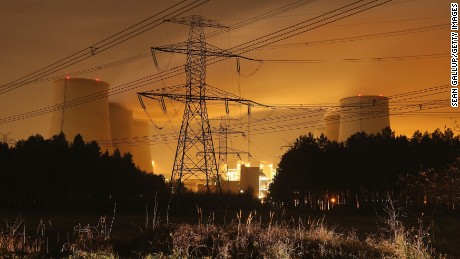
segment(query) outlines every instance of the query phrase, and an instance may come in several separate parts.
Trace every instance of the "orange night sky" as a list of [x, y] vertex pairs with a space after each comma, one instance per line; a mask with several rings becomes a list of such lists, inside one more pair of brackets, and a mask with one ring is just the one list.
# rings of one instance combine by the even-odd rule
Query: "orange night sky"
[[[278, 109], [255, 109], [253, 113], [249, 148], [253, 163], [265, 162], [277, 164], [284, 150], [280, 147], [289, 144], [301, 134], [314, 131], [321, 126], [311, 114], [320, 114], [318, 110], [338, 105], [341, 98], [360, 94], [394, 96], [421, 90], [424, 94], [407, 95], [407, 99], [392, 103], [390, 98], [391, 127], [398, 134], [412, 135], [415, 130], [432, 131], [437, 128], [453, 127], [455, 118], [459, 119], [460, 109], [449, 108], [450, 91], [450, 0], [395, 0], [386, 4], [248, 52], [243, 56], [268, 61], [260, 63], [255, 61], [241, 60], [238, 75], [236, 59], [229, 59], [208, 67], [207, 81], [210, 85], [258, 102], [278, 106]], [[130, 2], [118, 0], [79, 1], [59, 0], [2, 0], [0, 4], [0, 32], [1, 38], [0, 85], [6, 84], [89, 46], [138, 22], [171, 5], [177, 1], [143, 0]], [[209, 0], [186, 14], [199, 14], [229, 26], [295, 2], [305, 2], [296, 8], [261, 21], [208, 38], [208, 43], [221, 48], [230, 48], [331, 11], [356, 1], [299, 1], [273, 0], [233, 1]], [[64, 75], [143, 54], [144, 58], [108, 69], [83, 74], [79, 77], [100, 79], [109, 83], [112, 88], [158, 73], [151, 56], [147, 56], [151, 47], [181, 42], [187, 40], [188, 26], [164, 23], [124, 43], [44, 78]], [[0, 119], [31, 111], [52, 105], [51, 80], [26, 85], [0, 95]], [[12, 132], [10, 136], [17, 140], [38, 133], [48, 138], [50, 113], [0, 124], [0, 133]], [[157, 102], [145, 101], [161, 130], [152, 128], [152, 134], [172, 134], [178, 131], [182, 115], [181, 104], [167, 101], [168, 114], [162, 113]], [[137, 100], [137, 92], [185, 83], [185, 76], [181, 75], [109, 96], [110, 101], [119, 102], [133, 109], [136, 118], [147, 119]], [[176, 138], [170, 137], [165, 144], [157, 141], [150, 143], [156, 172], [169, 176], [173, 162]], [[247, 131], [246, 107], [230, 106], [230, 115], [237, 120], [231, 122], [237, 130]], [[180, 54], [157, 54], [160, 68], [179, 66], [185, 64], [185, 56]], [[247, 137], [235, 135], [230, 138], [234, 148], [248, 150]], [[221, 104], [209, 104], [209, 117], [216, 118], [225, 114], [225, 107]], [[313, 105], [312, 110], [287, 109], [286, 105]], [[434, 101], [439, 105], [435, 108], [425, 103]], [[219, 125], [216, 120], [211, 122], [214, 128]], [[443, 85], [436, 91], [426, 90]], [[271, 62], [267, 60], [283, 60], [287, 62]], [[205, 31], [209, 33], [214, 30], [210, 28]], [[400, 111], [407, 111], [403, 117]]]

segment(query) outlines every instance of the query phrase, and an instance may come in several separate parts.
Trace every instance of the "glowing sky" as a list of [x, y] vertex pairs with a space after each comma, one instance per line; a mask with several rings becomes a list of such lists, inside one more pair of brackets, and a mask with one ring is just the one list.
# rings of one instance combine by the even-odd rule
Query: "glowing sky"
[[[394, 0], [393, 2], [276, 43], [274, 47], [255, 50], [244, 54], [250, 58], [269, 60], [317, 60], [309, 63], [264, 62], [258, 71], [250, 77], [244, 77], [258, 69], [259, 62], [241, 61], [241, 77], [236, 70], [236, 60], [232, 59], [208, 67], [208, 84], [258, 102], [272, 104], [338, 104], [342, 97], [360, 94], [381, 94], [388, 96], [449, 84], [449, 46], [450, 0]], [[0, 84], [7, 83], [87, 47], [171, 5], [177, 1], [143, 0], [134, 1], [108, 0], [40, 0], [1, 0], [0, 5]], [[229, 48], [321, 14], [352, 2], [325, 0], [308, 4], [266, 20], [209, 39], [209, 43], [222, 48]], [[188, 28], [180, 25], [165, 23], [107, 51], [56, 73], [61, 75], [149, 52], [152, 46], [166, 45], [186, 40]], [[211, 0], [187, 14], [199, 14], [229, 26], [295, 1], [277, 0], [226, 1]], [[272, 124], [281, 132], [261, 134], [255, 124], [250, 147], [254, 163], [261, 161], [277, 164], [283, 151], [280, 147], [291, 142], [300, 135], [314, 130], [321, 125], [293, 126], [286, 120]], [[14, 115], [52, 105], [51, 82], [29, 84], [0, 96], [0, 118]], [[437, 128], [452, 127], [454, 118], [459, 116], [459, 109], [450, 108], [447, 101], [444, 108], [432, 110], [440, 113], [411, 113], [407, 116], [391, 116], [391, 125], [397, 134], [411, 135], [415, 130], [432, 131]], [[81, 75], [87, 78], [100, 78], [114, 87], [158, 72], [151, 57], [110, 69]], [[48, 137], [50, 113], [9, 123], [0, 124], [0, 133], [12, 132], [10, 138], [19, 139], [38, 133]], [[119, 102], [133, 109], [137, 118], [147, 119], [137, 100], [136, 92], [185, 83], [184, 75], [110, 97], [111, 101]], [[182, 115], [179, 105], [168, 102], [168, 115], [161, 114], [157, 102], [147, 103], [163, 132], [173, 132], [171, 123], [177, 131]], [[174, 156], [175, 143], [151, 145], [156, 172], [169, 174]], [[253, 120], [260, 120], [301, 112], [289, 110], [255, 110]], [[445, 99], [449, 98], [448, 87], [444, 93], [415, 98], [413, 102]], [[244, 118], [247, 108], [231, 107], [231, 115], [236, 118]], [[224, 106], [210, 106], [210, 118], [224, 114]], [[170, 67], [184, 64], [185, 58], [177, 53], [171, 58]], [[233, 136], [235, 148], [246, 149], [246, 138]], [[167, 54], [158, 54], [159, 67], [166, 67], [171, 56]], [[431, 27], [422, 32], [395, 35], [394, 31]], [[381, 36], [389, 31], [391, 36]], [[373, 35], [366, 38], [360, 36]]]

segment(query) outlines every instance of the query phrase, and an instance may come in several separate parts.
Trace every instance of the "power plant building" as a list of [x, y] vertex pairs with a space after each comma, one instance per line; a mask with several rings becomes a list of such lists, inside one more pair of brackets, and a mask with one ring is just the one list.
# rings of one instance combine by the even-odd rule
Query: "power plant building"
[[[61, 79], [54, 81], [54, 89], [53, 105], [60, 106], [63, 102], [70, 107], [64, 107], [52, 114], [50, 131], [50, 135], [55, 135], [61, 132], [65, 134], [67, 139], [71, 142], [77, 134], [81, 134], [85, 141], [100, 140], [110, 140], [111, 138], [108, 98], [106, 94], [109, 88], [109, 83], [96, 80], [79, 78]], [[74, 103], [78, 104], [77, 99], [86, 97], [98, 93], [103, 93], [103, 97], [93, 101], [88, 102], [83, 105], [71, 105]], [[107, 148], [111, 151], [111, 148]]]
[[[131, 110], [117, 103], [109, 103], [107, 94], [109, 90], [109, 84], [105, 82], [97, 80], [80, 78], [67, 78], [54, 81], [53, 87], [53, 101], [52, 105], [63, 108], [56, 111], [52, 114], [50, 129], [50, 136], [63, 132], [71, 143], [76, 135], [80, 134], [86, 142], [94, 140], [99, 141], [102, 151], [107, 150], [112, 153], [114, 148], [118, 148], [122, 154], [130, 152], [133, 156], [133, 162], [142, 170], [149, 172], [153, 171], [151, 152], [149, 143], [142, 142], [135, 145], [131, 144], [133, 139], [141, 139], [142, 137], [151, 135], [151, 129], [150, 124], [146, 121], [133, 119], [133, 114]], [[98, 94], [96, 100], [81, 104], [79, 100], [83, 100], [89, 96]], [[61, 103], [65, 103], [66, 107], [62, 106]]]
[[[132, 147], [134, 163], [141, 169], [149, 173], [153, 171], [151, 152], [149, 143], [141, 143]], [[142, 139], [142, 137], [151, 135], [151, 126], [149, 122], [143, 120], [133, 119], [132, 124], [132, 135], [133, 139]]]
[[244, 192], [252, 192], [253, 197], [258, 197], [259, 195], [259, 178], [262, 174], [262, 170], [258, 167], [247, 167], [244, 165], [241, 166], [240, 190]]
[[364, 132], [368, 134], [373, 134], [380, 133], [385, 128], [390, 126], [389, 113], [389, 97], [370, 95], [368, 96], [356, 96], [344, 98], [340, 100], [340, 127], [338, 141], [345, 141], [352, 135], [358, 132]]
[[339, 137], [340, 121], [340, 113], [338, 112], [329, 112], [324, 115], [325, 125], [325, 136], [330, 140], [334, 141], [338, 141]]
[[130, 139], [132, 137], [133, 115], [131, 110], [118, 103], [109, 102], [110, 125], [113, 148], [118, 148], [121, 154], [128, 153], [133, 154], [133, 150]]

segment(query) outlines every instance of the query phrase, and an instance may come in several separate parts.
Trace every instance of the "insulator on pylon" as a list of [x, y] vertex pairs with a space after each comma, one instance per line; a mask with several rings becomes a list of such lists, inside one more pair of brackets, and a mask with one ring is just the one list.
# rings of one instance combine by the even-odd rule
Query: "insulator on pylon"
[[157, 70], [160, 70], [159, 67], [158, 61], [155, 54], [155, 50], [152, 48], [151, 50], [152, 56], [155, 66]]
[[226, 114], [229, 115], [229, 105], [228, 100], [225, 100], [225, 102]]
[[166, 105], [164, 99], [164, 98], [162, 95], [159, 100], [162, 111], [166, 114], [167, 112]]
[[237, 65], [237, 71], [239, 75], [240, 72], [240, 59], [238, 58], [236, 59]]

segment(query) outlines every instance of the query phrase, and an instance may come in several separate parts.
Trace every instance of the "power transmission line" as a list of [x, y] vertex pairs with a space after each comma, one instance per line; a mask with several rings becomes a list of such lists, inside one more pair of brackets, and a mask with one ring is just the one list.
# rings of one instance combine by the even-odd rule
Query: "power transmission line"
[[[256, 48], [269, 45], [298, 35], [306, 32], [346, 18], [379, 6], [392, 0], [374, 0], [357, 6], [355, 6], [364, 0], [360, 0], [321, 15], [293, 25], [266, 35], [238, 45], [229, 50], [239, 55], [252, 51]], [[41, 115], [47, 113], [64, 108], [71, 107], [112, 95], [118, 94], [138, 88], [156, 82], [183, 74], [181, 67], [175, 67], [161, 73], [162, 76], [156, 75], [146, 77], [123, 84], [113, 88], [110, 93], [102, 91], [94, 94], [68, 101], [68, 102], [52, 106], [46, 107], [30, 112], [7, 117], [0, 119], [0, 124]], [[224, 59], [218, 58], [210, 58], [208, 65], [216, 64]]]
[[[394, 113], [391, 115], [398, 115], [403, 113], [408, 115], [410, 111], [414, 114], [418, 114], [427, 110], [445, 107], [446, 99], [428, 100], [414, 100], [417, 98], [425, 97], [426, 95], [431, 93], [440, 94], [444, 94], [446, 89], [448, 88], [448, 85], [444, 85], [411, 91], [389, 96], [395, 103], [400, 103], [404, 104], [396, 107], [390, 103], [390, 111]], [[267, 124], [272, 125], [275, 127], [290, 127], [297, 126], [294, 120], [314, 118], [320, 116], [322, 117], [314, 123], [320, 123], [324, 122], [322, 116], [323, 114], [317, 109], [309, 109], [304, 112], [290, 115], [281, 116], [260, 120], [253, 120], [252, 125], [256, 131], [260, 130], [260, 126]], [[151, 143], [151, 140], [156, 139], [163, 142], [165, 138], [169, 138], [173, 139], [175, 135], [174, 133], [167, 133], [165, 134], [148, 136], [144, 136], [141, 138], [136, 138], [135, 144], [142, 140], [142, 143]], [[120, 140], [115, 140], [117, 143], [132, 144], [131, 139], [118, 139]], [[349, 112], [358, 107], [359, 106], [352, 103], [344, 111]], [[347, 117], [349, 119], [357, 118], [357, 114], [352, 114]], [[239, 124], [243, 125], [246, 123], [238, 123], [231, 125], [235, 128], [239, 128]], [[365, 105], [372, 105], [371, 100], [363, 103]], [[99, 140], [100, 143], [110, 143], [111, 140], [103, 141]], [[288, 122], [288, 124], [283, 124], [279, 125], [280, 122]], [[412, 104], [406, 105], [407, 102], [413, 102]], [[313, 124], [310, 122], [304, 122], [307, 124]], [[422, 110], [420, 110], [420, 105], [422, 105]]]
[[391, 61], [414, 60], [424, 59], [441, 58], [448, 57], [451, 55], [448, 53], [438, 53], [436, 54], [424, 54], [416, 55], [394, 56], [384, 57], [362, 58], [349, 58], [332, 60], [318, 59], [267, 59], [261, 60], [262, 62], [273, 63], [304, 63], [309, 64], [324, 63], [347, 62], [374, 62]]
[[195, 0], [191, 3], [184, 4], [188, 0], [183, 0], [141, 21], [115, 34], [73, 54], [67, 57], [57, 61], [36, 71], [22, 77], [6, 84], [0, 85], [0, 95], [16, 89], [45, 76], [52, 74], [65, 68], [80, 62], [100, 53], [116, 46], [145, 32], [162, 24], [164, 19], [175, 17], [183, 14], [211, 0]]
[[[404, 30], [400, 30], [396, 31], [350, 37], [325, 40], [297, 43], [277, 45], [271, 45], [266, 47], [258, 48], [257, 50], [281, 49], [288, 48], [304, 47], [327, 44], [331, 44], [372, 39], [386, 37], [398, 36], [432, 31], [446, 29], [448, 28], [447, 24], [433, 25], [435, 26], [420, 27]], [[147, 52], [145, 53], [136, 55], [101, 65], [90, 68], [46, 78], [36, 80], [29, 83], [36, 83], [55, 80], [63, 78], [68, 75], [72, 77], [81, 75], [92, 72], [108, 69], [133, 62], [143, 59], [151, 57], [151, 53]], [[242, 23], [246, 26], [260, 20], [252, 18], [247, 20], [252, 22], [250, 23], [246, 21], [230, 26], [228, 30], [232, 30], [243, 27], [241, 25]], [[207, 38], [219, 35], [224, 32], [217, 30], [210, 33], [206, 34]], [[369, 61], [386, 61], [386, 58], [369, 58]], [[400, 56], [399, 55], [398, 60], [404, 56]], [[436, 57], [425, 57], [428, 58], [438, 58]], [[267, 16], [259, 15], [265, 18]], [[322, 59], [317, 61], [321, 63]], [[355, 58], [354, 60], [361, 61]]]
[[[275, 9], [267, 12], [245, 20], [234, 24], [225, 29], [220, 30], [216, 30], [206, 34], [206, 38], [214, 37], [227, 32], [241, 28], [272, 17], [281, 13], [287, 12], [308, 4], [315, 2], [317, 0], [304, 1], [306, 0], [300, 0], [295, 2]], [[76, 76], [91, 72], [97, 71], [114, 67], [121, 65], [139, 60], [145, 58], [151, 57], [151, 53], [143, 53], [145, 54], [140, 54], [113, 62], [82, 70], [52, 77], [48, 78], [37, 79], [27, 83], [34, 83], [53, 80], [63, 78], [66, 76]]]
[[3, 21], [8, 19], [14, 16], [31, 8], [39, 4], [45, 0], [38, 0], [22, 8], [17, 10], [10, 14], [2, 17], [0, 17], [0, 24]]
[[258, 50], [281, 49], [287, 48], [306, 47], [318, 45], [331, 44], [359, 41], [363, 40], [376, 39], [390, 37], [406, 35], [418, 33], [429, 32], [437, 30], [448, 30], [448, 24], [439, 24], [437, 25], [420, 27], [409, 29], [387, 32], [371, 34], [348, 37], [339, 38], [324, 40], [313, 41], [298, 43], [283, 44], [277, 45], [273, 45], [261, 48], [258, 48]]

